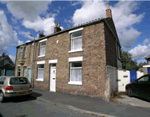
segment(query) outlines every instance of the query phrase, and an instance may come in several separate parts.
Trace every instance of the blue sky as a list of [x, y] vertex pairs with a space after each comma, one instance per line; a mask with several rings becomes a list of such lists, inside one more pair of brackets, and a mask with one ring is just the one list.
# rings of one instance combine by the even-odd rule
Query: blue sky
[[30, 33], [37, 38], [39, 33], [43, 33], [46, 35], [52, 34], [54, 29], [55, 23], [59, 22], [61, 24], [61, 28], [64, 29], [93, 20], [99, 18], [106, 17], [105, 12], [107, 3], [109, 4], [112, 11], [113, 20], [115, 24], [122, 48], [125, 50], [130, 52], [135, 60], [139, 63], [140, 62], [146, 62], [144, 58], [150, 53], [150, 33], [149, 29], [150, 29], [149, 25], [150, 17], [150, 2], [148, 1], [108, 1], [99, 1], [91, 0], [85, 1], [49, 1], [45, 2], [41, 1], [1, 1], [0, 4], [0, 53], [5, 52], [10, 55], [10, 57], [15, 61], [16, 50], [16, 46], [24, 43], [27, 41], [32, 41], [34, 38], [29, 36]]

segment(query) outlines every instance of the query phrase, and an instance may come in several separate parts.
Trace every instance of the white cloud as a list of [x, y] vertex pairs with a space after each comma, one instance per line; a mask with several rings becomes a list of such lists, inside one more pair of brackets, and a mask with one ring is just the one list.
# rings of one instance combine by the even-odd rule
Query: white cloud
[[133, 28], [128, 28], [130, 29], [124, 29], [123, 31], [119, 31], [118, 35], [120, 38], [119, 37], [122, 46], [127, 48], [132, 46], [133, 44], [140, 35], [142, 33]]
[[143, 44], [149, 44], [150, 43], [150, 39], [145, 39], [143, 42]]
[[55, 25], [53, 16], [52, 18], [43, 18], [43, 19], [39, 17], [33, 22], [29, 21], [23, 21], [23, 25], [27, 28], [34, 29], [36, 31], [43, 31], [45, 35], [47, 35], [53, 33], [54, 27]]
[[72, 4], [70, 5], [75, 6], [83, 3], [80, 1], [74, 1], [70, 3]]
[[150, 55], [149, 49], [150, 51], [150, 45], [146, 46], [147, 45], [137, 45], [137, 46], [130, 50], [129, 53], [131, 53], [133, 58], [136, 59], [140, 59], [146, 57], [149, 53]]
[[14, 25], [17, 24], [17, 19], [12, 17], [11, 19]]
[[15, 63], [15, 58], [17, 57], [13, 55], [9, 55], [9, 56], [14, 63]]
[[[137, 39], [140, 36], [141, 32], [140, 32], [136, 29], [133, 27], [135, 23], [136, 24], [141, 22], [144, 16], [144, 13], [140, 14], [135, 14], [134, 11], [136, 11], [138, 8], [138, 3], [134, 1], [119, 1], [118, 3], [113, 6], [110, 6], [110, 7], [112, 11], [112, 16], [118, 33], [121, 44], [123, 44], [124, 48], [127, 48], [132, 46], [132, 45]], [[82, 1], [82, 6], [81, 8], [76, 10], [73, 15], [72, 20], [72, 21], [74, 24], [75, 25], [81, 24], [95, 19], [105, 17], [106, 11], [106, 5], [107, 1]]]
[[18, 40], [18, 45], [20, 45], [24, 44], [24, 42], [20, 40]]
[[31, 33], [29, 32], [20, 31], [18, 34], [22, 35], [27, 38], [33, 40], [34, 38], [35, 37], [31, 37], [29, 34]]
[[105, 2], [93, 1], [95, 2], [89, 1], [83, 1], [83, 4], [81, 8], [76, 10], [72, 18], [72, 20], [75, 26], [76, 25], [81, 24], [92, 20], [95, 19], [102, 17], [103, 17], [105, 16], [105, 12], [104, 12], [106, 9], [106, 4]]
[[34, 21], [34, 19], [38, 17], [40, 13], [41, 14], [44, 13], [48, 8], [48, 4], [52, 2], [48, 1], [7, 1], [7, 6], [8, 10], [12, 13], [13, 16], [19, 19], [29, 20], [30, 21]]
[[13, 30], [11, 25], [9, 25], [9, 22], [8, 24], [6, 16], [4, 12], [5, 11], [0, 10], [0, 53], [5, 52], [7, 51], [8, 47], [16, 45], [18, 40], [17, 35], [17, 33]]
[[[26, 27], [27, 28], [35, 30], [36, 32], [40, 31], [44, 33], [45, 35], [49, 35], [49, 34], [53, 33], [54, 27], [55, 25], [54, 20], [55, 22], [55, 17], [57, 14], [48, 13], [48, 5], [52, 2], [50, 1], [7, 1], [7, 7], [10, 12], [11, 12], [14, 17], [18, 19], [22, 19], [22, 25]], [[56, 11], [58, 13], [62, 9], [59, 5], [58, 9], [52, 11]], [[30, 39], [30, 38], [26, 32], [21, 34], [24, 35], [24, 36]], [[46, 17], [42, 17], [40, 16], [41, 14], [45, 16]]]

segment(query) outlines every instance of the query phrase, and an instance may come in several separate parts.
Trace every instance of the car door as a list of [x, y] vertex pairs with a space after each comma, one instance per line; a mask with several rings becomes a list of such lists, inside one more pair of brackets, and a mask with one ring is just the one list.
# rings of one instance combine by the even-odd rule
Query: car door
[[5, 77], [0, 77], [0, 87], [1, 89], [3, 85], [5, 80]]
[[148, 92], [150, 91], [148, 91], [150, 88], [149, 89], [149, 84], [150, 76], [148, 75], [144, 75], [146, 76], [143, 76], [137, 80], [136, 85], [137, 89], [136, 87], [137, 91], [137, 93], [139, 97], [143, 98], [147, 98], [148, 94], [149, 96]]
[[143, 90], [144, 96], [146, 99], [150, 100], [150, 76], [149, 74], [147, 79], [145, 79], [145, 81], [142, 86], [143, 86]]

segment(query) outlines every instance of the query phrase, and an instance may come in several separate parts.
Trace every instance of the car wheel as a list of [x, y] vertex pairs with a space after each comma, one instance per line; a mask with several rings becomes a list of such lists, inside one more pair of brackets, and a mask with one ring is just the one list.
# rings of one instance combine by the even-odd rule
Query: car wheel
[[0, 92], [0, 102], [4, 102], [5, 98], [3, 92]]
[[127, 90], [127, 94], [130, 98], [131, 97], [133, 96], [133, 92], [131, 88], [128, 88]]

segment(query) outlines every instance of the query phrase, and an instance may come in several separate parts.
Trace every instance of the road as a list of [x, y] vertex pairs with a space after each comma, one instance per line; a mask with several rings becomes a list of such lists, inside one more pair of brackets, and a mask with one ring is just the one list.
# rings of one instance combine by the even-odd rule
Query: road
[[20, 98], [16, 98], [6, 99], [8, 100], [4, 103], [0, 103], [0, 109], [1, 117], [98, 117], [96, 116], [83, 113], [79, 113], [71, 110], [67, 110], [63, 108], [55, 106], [42, 102], [39, 101], [32, 97], [18, 97]]

